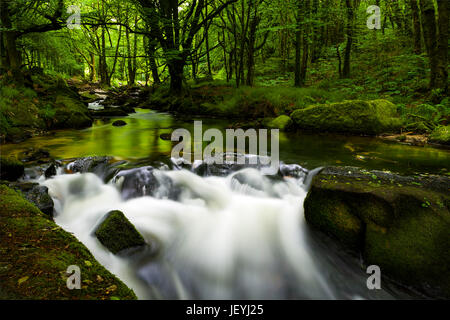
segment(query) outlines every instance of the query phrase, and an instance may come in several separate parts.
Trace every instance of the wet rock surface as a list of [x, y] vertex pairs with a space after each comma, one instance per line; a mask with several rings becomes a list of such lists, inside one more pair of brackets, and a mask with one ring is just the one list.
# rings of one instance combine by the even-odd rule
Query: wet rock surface
[[315, 176], [310, 190], [304, 204], [306, 219], [311, 226], [333, 237], [350, 249], [362, 255], [367, 265], [375, 264], [381, 268], [383, 275], [389, 276], [405, 285], [414, 287], [427, 295], [450, 298], [450, 239], [449, 235], [450, 225], [450, 178], [443, 176], [401, 176], [387, 172], [365, 170], [353, 167], [328, 167]]
[[44, 186], [39, 185], [38, 183], [26, 182], [17, 182], [9, 184], [9, 187], [22, 192], [26, 199], [35, 205], [40, 210], [47, 215], [51, 217], [53, 216], [54, 203], [52, 199], [48, 193], [48, 188]]
[[72, 162], [67, 165], [67, 169], [73, 172], [85, 173], [86, 172], [99, 172], [105, 169], [112, 159], [112, 157], [104, 156], [95, 156], [89, 157], [79, 158]]

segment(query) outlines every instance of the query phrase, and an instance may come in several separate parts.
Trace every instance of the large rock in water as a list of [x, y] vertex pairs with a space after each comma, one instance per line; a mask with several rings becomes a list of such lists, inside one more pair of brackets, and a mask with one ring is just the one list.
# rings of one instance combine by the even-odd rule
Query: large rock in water
[[313, 131], [319, 131], [336, 132], [373, 135], [388, 132], [397, 132], [401, 126], [401, 121], [397, 114], [396, 106], [387, 100], [375, 100], [371, 101], [353, 100], [329, 104], [315, 105], [293, 111], [291, 117], [298, 128]]
[[382, 275], [387, 275], [408, 286], [412, 286], [428, 295], [450, 298], [450, 196], [449, 192], [450, 178], [441, 176], [415, 177], [405, 177], [379, 171], [367, 171], [352, 167], [328, 167], [314, 177], [311, 188], [304, 203], [305, 217], [309, 224], [335, 238], [348, 247], [361, 253], [367, 265], [379, 265]]
[[145, 241], [142, 236], [128, 220], [121, 211], [116, 210], [110, 211], [105, 219], [100, 225], [95, 232], [95, 234], [101, 243], [113, 253], [115, 254], [123, 250], [139, 246], [145, 245]]
[[4, 157], [0, 157], [0, 180], [5, 180], [14, 181], [21, 177], [24, 173], [24, 167], [23, 163], [18, 160], [14, 158], [9, 157], [9, 158]]
[[52, 122], [50, 126], [51, 129], [74, 128], [79, 129], [89, 127], [91, 126], [93, 121], [89, 113], [89, 111], [86, 105], [80, 101], [74, 98], [68, 96], [62, 95], [57, 95], [54, 106], [55, 108], [55, 112], [52, 118]]

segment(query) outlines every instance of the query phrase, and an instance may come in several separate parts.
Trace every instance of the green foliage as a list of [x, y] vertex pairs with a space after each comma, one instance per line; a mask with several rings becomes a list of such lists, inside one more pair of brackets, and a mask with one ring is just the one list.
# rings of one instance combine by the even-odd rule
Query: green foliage
[[44, 107], [39, 110], [39, 113], [38, 113], [41, 118], [47, 121], [48, 121], [52, 120], [56, 113], [56, 111], [51, 103], [47, 103]]
[[434, 142], [442, 144], [450, 145], [450, 126], [448, 125], [446, 126], [440, 126], [434, 129], [429, 138], [431, 142]]

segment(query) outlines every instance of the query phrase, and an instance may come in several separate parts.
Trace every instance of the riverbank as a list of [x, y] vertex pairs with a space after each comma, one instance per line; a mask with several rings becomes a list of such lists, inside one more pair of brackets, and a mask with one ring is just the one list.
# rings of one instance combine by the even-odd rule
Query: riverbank
[[[135, 294], [125, 284], [99, 264], [86, 247], [73, 236], [56, 225], [49, 216], [44, 214], [32, 204], [23, 198], [19, 192], [0, 184], [0, 222], [1, 226], [0, 235], [0, 299], [45, 299], [53, 300], [68, 299], [123, 300], [136, 299]], [[81, 289], [68, 290], [66, 282], [68, 277], [67, 268], [72, 265], [77, 265], [81, 271]]]
[[[236, 88], [222, 81], [211, 81], [188, 84], [187, 88], [181, 96], [170, 95], [168, 86], [106, 88], [75, 79], [68, 79], [69, 86], [62, 78], [48, 76], [36, 71], [29, 74], [28, 81], [24, 87], [18, 87], [4, 75], [1, 79], [3, 86], [0, 92], [2, 103], [0, 118], [2, 125], [0, 136], [3, 142], [20, 142], [34, 135], [42, 134], [49, 130], [68, 128], [83, 128], [91, 126], [94, 119], [105, 119], [113, 117], [122, 117], [135, 112], [135, 108], [150, 109], [174, 114], [184, 117], [200, 116], [227, 119], [231, 128], [275, 128], [285, 131], [329, 132], [353, 135], [374, 136], [393, 141], [421, 146], [427, 144], [450, 146], [450, 99], [445, 97], [436, 103], [436, 97], [427, 98], [423, 96], [417, 101], [411, 101], [408, 105], [391, 103], [394, 99], [388, 95], [361, 94], [358, 99], [343, 88], [338, 91], [329, 90], [318, 87], [300, 88], [275, 86], [261, 87], [244, 87]], [[88, 110], [88, 103], [99, 101], [98, 108]]]
[[373, 95], [362, 95], [357, 99], [343, 91], [331, 91], [316, 87], [304, 88], [282, 87], [242, 87], [237, 89], [221, 81], [214, 81], [196, 84], [192, 84], [182, 97], [171, 96], [166, 86], [143, 89], [138, 107], [185, 115], [224, 118], [229, 119], [231, 128], [277, 128], [281, 130], [292, 131], [298, 130], [321, 133], [326, 132], [356, 135], [372, 135], [414, 145], [423, 145], [429, 143], [437, 145], [450, 145], [449, 125], [450, 111], [450, 98], [444, 98], [437, 104], [423, 97], [416, 102], [408, 105], [391, 103], [391, 96], [381, 95], [377, 98]]
[[32, 136], [42, 134], [49, 130], [69, 128], [82, 129], [92, 125], [92, 118], [88, 111], [87, 104], [79, 94], [77, 88], [67, 85], [65, 80], [57, 76], [52, 76], [46, 75], [39, 70], [25, 72], [24, 76], [26, 80], [23, 84], [19, 84], [13, 80], [6, 74], [0, 76], [0, 121], [1, 125], [0, 132], [0, 142], [18, 142], [26, 140]]

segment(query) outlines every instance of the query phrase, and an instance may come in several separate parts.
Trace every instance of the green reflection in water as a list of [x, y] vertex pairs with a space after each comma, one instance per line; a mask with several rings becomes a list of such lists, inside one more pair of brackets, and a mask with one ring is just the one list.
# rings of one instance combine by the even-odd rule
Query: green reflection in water
[[[190, 131], [193, 139], [194, 135], [194, 120], [179, 120], [170, 115], [146, 110], [139, 110], [130, 116], [107, 121], [97, 120], [91, 128], [80, 130], [67, 130], [53, 131], [51, 135], [35, 137], [18, 144], [8, 144], [0, 146], [1, 154], [16, 154], [28, 148], [41, 148], [49, 150], [53, 158], [60, 159], [97, 155], [111, 155], [119, 159], [133, 160], [142, 159], [150, 159], [154, 160], [170, 156], [172, 147], [175, 143], [161, 139], [160, 135], [164, 133], [170, 133], [177, 128], [184, 128]], [[280, 159], [287, 163], [297, 163], [309, 169], [320, 166], [329, 165], [350, 165], [364, 167], [370, 169], [384, 169], [402, 173], [428, 172], [433, 173], [447, 174], [450, 161], [450, 150], [430, 147], [418, 147], [389, 142], [374, 138], [324, 134], [286, 133], [280, 132]], [[203, 119], [203, 133], [209, 128], [219, 128], [223, 133], [229, 124], [227, 120]], [[127, 122], [127, 126], [119, 127], [112, 126], [112, 121], [121, 119]], [[209, 142], [202, 142], [205, 147]]]

